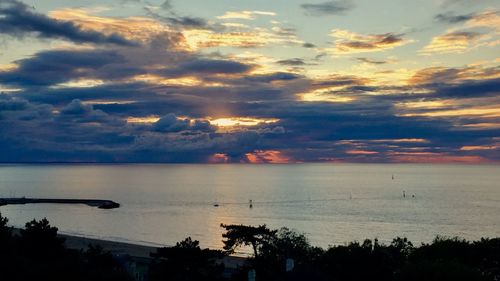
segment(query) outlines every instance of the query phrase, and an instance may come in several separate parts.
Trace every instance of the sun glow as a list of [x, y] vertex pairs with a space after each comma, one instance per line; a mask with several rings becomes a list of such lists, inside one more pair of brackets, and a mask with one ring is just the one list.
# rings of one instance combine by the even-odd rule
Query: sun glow
[[220, 118], [213, 120], [209, 120], [209, 122], [213, 125], [215, 125], [221, 127], [227, 127], [248, 126], [255, 126], [261, 124], [266, 124], [275, 123], [279, 121], [279, 119], [259, 119], [255, 118], [235, 117], [229, 117], [227, 118]]
[[147, 116], [145, 117], [127, 117], [126, 121], [128, 122], [126, 123], [154, 123], [156, 122], [161, 118], [157, 116]]
[[61, 83], [51, 87], [52, 88], [56, 89], [67, 88], [90, 88], [102, 85], [104, 84], [104, 81], [99, 79], [81, 79], [79, 80], [74, 80], [63, 83]]
[[300, 101], [311, 102], [324, 102], [341, 103], [345, 103], [350, 102], [355, 100], [355, 98], [354, 97], [344, 96], [329, 93], [328, 91], [324, 90], [319, 90], [311, 92], [299, 94], [298, 96]]
[[142, 82], [150, 84], [160, 85], [167, 86], [177, 86], [182, 87], [180, 86], [189, 87], [199, 86], [208, 87], [221, 87], [226, 86], [222, 83], [212, 82], [208, 82], [204, 81], [197, 77], [193, 76], [188, 76], [176, 78], [166, 78], [158, 75], [148, 74], [138, 75], [131, 78], [131, 82]]

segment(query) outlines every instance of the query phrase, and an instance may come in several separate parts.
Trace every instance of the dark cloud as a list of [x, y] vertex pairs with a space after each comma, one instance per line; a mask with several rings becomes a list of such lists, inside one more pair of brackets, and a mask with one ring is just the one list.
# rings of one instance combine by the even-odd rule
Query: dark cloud
[[192, 120], [185, 118], [178, 118], [174, 113], [170, 113], [160, 118], [160, 119], [152, 125], [153, 130], [159, 132], [176, 132], [187, 131], [210, 132], [215, 132], [216, 128], [210, 124], [207, 120]]
[[472, 19], [475, 15], [474, 13], [465, 14], [461, 15], [457, 15], [450, 12], [446, 13], [443, 13], [437, 14], [434, 18], [436, 21], [450, 24], [459, 23]]
[[500, 79], [486, 79], [484, 80], [476, 81], [472, 80], [454, 84], [437, 84], [429, 85], [429, 88], [434, 89], [436, 96], [444, 98], [448, 97], [453, 98], [466, 98], [489, 97], [496, 97], [500, 95]]
[[210, 73], [217, 74], [215, 73], [226, 74], [232, 74], [245, 73], [252, 69], [252, 66], [250, 65], [228, 60], [197, 59], [197, 60], [182, 63], [175, 68], [168, 72], [173, 74], [182, 75], [196, 73]]
[[9, 71], [0, 71], [0, 83], [8, 85], [14, 85], [23, 87], [40, 86], [47, 86], [65, 82], [78, 78], [90, 78], [94, 76], [98, 70], [109, 64], [123, 62], [124, 58], [114, 51], [110, 50], [57, 50], [53, 51], [43, 51], [30, 58], [24, 59], [16, 62], [19, 67]]
[[388, 62], [389, 61], [381, 60], [376, 60], [368, 58], [362, 57], [357, 58], [355, 59], [359, 61], [365, 63], [378, 65], [387, 64]]
[[21, 99], [14, 97], [4, 95], [0, 95], [3, 99], [0, 99], [0, 111], [17, 111], [26, 109], [28, 105], [28, 103], [25, 99]]
[[284, 72], [279, 72], [275, 73], [261, 75], [258, 75], [250, 76], [246, 78], [248, 81], [259, 82], [268, 83], [273, 81], [282, 80], [293, 80], [301, 78], [302, 76], [297, 74]]
[[171, 2], [173, 1], [169, 0], [166, 0], [161, 4], [161, 8], [165, 10], [169, 10], [173, 8], [173, 6]]
[[[470, 131], [453, 126], [456, 120], [398, 116], [394, 103], [415, 100], [413, 96], [401, 94], [384, 98], [372, 96], [359, 96], [354, 102], [333, 104], [318, 102], [306, 103], [292, 100], [284, 101], [248, 102], [244, 99], [237, 102], [218, 101], [211, 103], [209, 98], [196, 106], [172, 100], [168, 95], [154, 96], [143, 95], [140, 102], [128, 104], [105, 104], [92, 106], [79, 100], [73, 100], [59, 106], [52, 106], [6, 95], [0, 96], [1, 111], [0, 132], [2, 136], [2, 161], [22, 160], [27, 161], [83, 161], [166, 162], [206, 162], [213, 153], [225, 153], [234, 162], [245, 160], [245, 154], [258, 150], [275, 150], [285, 152], [298, 161], [317, 161], [328, 158], [340, 158], [350, 161], [392, 161], [389, 153], [419, 150], [436, 153], [453, 153], [459, 155], [462, 145], [489, 145], [499, 132], [487, 129]], [[202, 112], [204, 106], [225, 108], [237, 116], [280, 119], [278, 123], [257, 125], [244, 130], [218, 134], [215, 127], [206, 120], [180, 116], [193, 116]], [[162, 112], [166, 112], [157, 122], [150, 125], [129, 125], [122, 120], [129, 116], [146, 116]], [[353, 77], [332, 77], [331, 81], [318, 82], [313, 85], [350, 85], [352, 92], [364, 80]], [[359, 157], [345, 151], [362, 150], [376, 151], [377, 155]], [[428, 140], [422, 143], [398, 142], [398, 139], [421, 139]], [[43, 112], [30, 119], [19, 118], [32, 112]], [[141, 97], [144, 93], [138, 88], [131, 90]], [[129, 99], [123, 86], [121, 99]], [[108, 92], [95, 90], [105, 99]], [[473, 124], [481, 120], [477, 119], [466, 121]], [[82, 95], [87, 90], [80, 90]]]
[[91, 105], [87, 105], [83, 104], [80, 100], [76, 99], [70, 103], [62, 108], [60, 109], [61, 114], [66, 115], [83, 115], [88, 113], [92, 111], [93, 110]]
[[457, 5], [470, 7], [473, 6], [480, 4], [489, 2], [493, 3], [495, 1], [487, 0], [446, 0], [442, 2], [442, 6], [444, 7], [448, 7]]
[[302, 4], [301, 6], [306, 12], [306, 14], [314, 16], [318, 16], [335, 15], [344, 14], [345, 12], [354, 8], [354, 3], [350, 0], [339, 0], [335, 1], [329, 1], [320, 3], [316, 3], [312, 4], [313, 3]]
[[156, 12], [145, 5], [144, 9], [149, 16], [157, 20], [168, 24], [171, 26], [175, 26], [179, 27], [183, 29], [210, 29], [210, 27], [205, 19], [199, 17], [181, 16], [174, 12], [171, 4], [168, 0], [160, 6], [162, 10], [166, 12], [166, 15]]
[[154, 123], [153, 127], [155, 131], [164, 132], [177, 132], [185, 130], [189, 127], [190, 123], [190, 119], [179, 119], [172, 113], [170, 113], [162, 117], [156, 122]]
[[440, 39], [447, 41], [461, 41], [465, 40], [469, 41], [477, 38], [481, 36], [483, 34], [479, 32], [467, 31], [457, 31], [455, 32], [448, 33], [440, 37]]
[[61, 39], [68, 40], [79, 43], [112, 44], [131, 46], [138, 44], [116, 34], [107, 35], [94, 31], [88, 31], [83, 29], [71, 22], [53, 19], [42, 14], [37, 13], [24, 3], [14, 0], [2, 0], [0, 3], [0, 33], [6, 34], [12, 36], [21, 38], [30, 35], [35, 35], [44, 39]]
[[404, 34], [386, 33], [384, 34], [377, 34], [361, 36], [359, 39], [350, 39], [348, 40], [344, 39], [336, 41], [335, 46], [336, 50], [341, 53], [358, 52], [364, 50], [380, 50], [384, 49], [391, 48], [398, 46], [404, 43]]
[[315, 44], [309, 43], [304, 43], [302, 46], [305, 48], [314, 48], [317, 46]]
[[280, 60], [276, 62], [278, 64], [288, 66], [301, 66], [306, 65], [306, 63], [303, 59], [299, 58], [294, 58], [292, 59]]

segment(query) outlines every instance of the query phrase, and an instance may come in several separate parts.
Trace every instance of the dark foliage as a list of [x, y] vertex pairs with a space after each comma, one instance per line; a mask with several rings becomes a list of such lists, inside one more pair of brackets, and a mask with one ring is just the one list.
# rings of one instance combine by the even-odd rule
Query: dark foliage
[[155, 259], [151, 265], [149, 275], [151, 281], [170, 280], [174, 281], [189, 280], [221, 280], [224, 267], [219, 261], [225, 254], [221, 251], [205, 249], [200, 249], [198, 240], [193, 241], [190, 237], [172, 247], [158, 248], [156, 253], [150, 255]]
[[[437, 237], [432, 243], [415, 246], [405, 238], [396, 238], [388, 245], [380, 243], [376, 239], [350, 243], [346, 245], [331, 246], [326, 250], [311, 246], [305, 235], [298, 233], [286, 228], [272, 230], [263, 225], [257, 227], [240, 225], [220, 225], [227, 230], [223, 235], [226, 252], [200, 248], [199, 242], [188, 238], [172, 247], [160, 248], [151, 255], [148, 277], [152, 281], [168, 280], [179, 281], [188, 281], [247, 280], [247, 273], [251, 268], [256, 271], [258, 281], [293, 281], [298, 280], [343, 281], [373, 280], [388, 281], [446, 281], [450, 280], [485, 281], [500, 281], [500, 238], [487, 239], [471, 242], [462, 239]], [[57, 228], [51, 226], [46, 219], [29, 221], [17, 236], [7, 224], [8, 220], [0, 215], [0, 280], [74, 280], [78, 281], [131, 280], [130, 276], [125, 272], [110, 253], [97, 246], [90, 246], [85, 252], [66, 249], [62, 239], [57, 236]], [[227, 253], [233, 253], [236, 248], [242, 246], [251, 246], [254, 253], [243, 267], [231, 271], [232, 276], [228, 276], [221, 261]], [[287, 261], [293, 260], [294, 268], [287, 272], [286, 267]]]
[[[446, 238], [438, 237], [430, 244], [424, 244], [419, 247], [414, 247], [412, 243], [405, 238], [396, 238], [388, 245], [381, 244], [376, 240], [366, 240], [362, 242], [352, 242], [346, 245], [332, 246], [325, 250], [311, 246], [305, 236], [285, 228], [278, 230], [270, 230], [266, 229], [266, 235], [260, 237], [256, 255], [249, 259], [248, 267], [243, 269], [241, 273], [235, 276], [234, 280], [246, 280], [246, 273], [251, 267], [257, 271], [257, 280], [311, 280], [352, 281], [365, 280], [410, 281], [459, 280], [480, 281], [484, 280], [493, 281], [500, 280], [500, 238], [490, 239], [484, 239], [474, 242], [470, 242], [456, 238]], [[251, 239], [256, 240], [250, 235], [241, 235], [242, 229], [247, 233], [259, 233], [256, 228], [248, 226], [237, 226], [239, 232], [233, 231], [230, 237], [240, 245], [251, 245]], [[289, 272], [285, 271], [286, 259], [293, 259], [295, 263], [294, 269]], [[228, 235], [222, 235], [227, 239]]]
[[7, 227], [8, 220], [0, 215], [0, 280], [18, 281], [47, 280], [57, 281], [62, 280], [89, 281], [105, 281], [131, 280], [128, 275], [113, 258], [109, 252], [103, 252], [100, 248], [92, 246], [85, 252], [67, 249], [64, 245], [64, 240], [57, 236], [58, 228], [50, 226], [48, 220], [44, 219], [39, 221], [35, 220], [26, 223], [25, 228], [20, 230], [20, 235], [15, 235], [11, 228]]
[[230, 253], [233, 253], [236, 248], [242, 246], [252, 246], [253, 251], [255, 257], [257, 257], [261, 248], [270, 243], [271, 239], [275, 236], [277, 231], [268, 229], [266, 225], [262, 225], [255, 227], [251, 226], [239, 225], [227, 225], [221, 224], [221, 227], [227, 231], [222, 235], [223, 237], [224, 249]]

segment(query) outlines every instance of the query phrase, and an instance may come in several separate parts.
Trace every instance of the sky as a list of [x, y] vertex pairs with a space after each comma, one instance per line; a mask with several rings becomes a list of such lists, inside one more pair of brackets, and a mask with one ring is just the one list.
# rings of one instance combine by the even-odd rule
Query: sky
[[121, 0], [0, 0], [0, 162], [85, 162], [240, 163], [301, 163], [305, 162], [366, 163], [498, 163], [500, 158], [500, 3], [495, 0], [427, 0], [411, 1], [389, 0]]

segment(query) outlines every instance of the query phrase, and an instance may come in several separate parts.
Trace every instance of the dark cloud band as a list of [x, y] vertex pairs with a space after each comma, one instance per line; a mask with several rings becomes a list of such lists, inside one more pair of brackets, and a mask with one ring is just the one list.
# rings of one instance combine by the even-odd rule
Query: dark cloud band
[[117, 34], [106, 35], [98, 32], [83, 30], [78, 26], [71, 22], [55, 20], [45, 15], [37, 13], [24, 3], [14, 0], [2, 0], [0, 3], [0, 33], [7, 34], [12, 36], [21, 38], [30, 35], [35, 35], [41, 38], [61, 39], [68, 40], [79, 43], [112, 44], [131, 46], [138, 44], [129, 40]]

